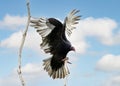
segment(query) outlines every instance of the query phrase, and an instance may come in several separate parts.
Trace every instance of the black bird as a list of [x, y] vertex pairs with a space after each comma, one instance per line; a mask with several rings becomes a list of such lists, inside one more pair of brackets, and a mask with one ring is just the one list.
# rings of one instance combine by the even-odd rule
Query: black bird
[[72, 32], [73, 29], [75, 29], [75, 24], [78, 24], [79, 19], [80, 21], [80, 16], [78, 16], [74, 15], [80, 11], [75, 9], [71, 11], [65, 19], [63, 24], [58, 20], [54, 18], [45, 18], [31, 19], [31, 26], [35, 28], [36, 28], [37, 32], [41, 35], [42, 39], [42, 43], [40, 45], [42, 49], [43, 49], [45, 53], [49, 53], [53, 56], [47, 59], [43, 60], [44, 63], [43, 64], [44, 68], [53, 79], [60, 78], [66, 78], [64, 77], [70, 73], [67, 66], [66, 65], [67, 59], [68, 61], [67, 53], [70, 51], [75, 51], [75, 49], [68, 40], [65, 34], [66, 31], [69, 37], [70, 36]]

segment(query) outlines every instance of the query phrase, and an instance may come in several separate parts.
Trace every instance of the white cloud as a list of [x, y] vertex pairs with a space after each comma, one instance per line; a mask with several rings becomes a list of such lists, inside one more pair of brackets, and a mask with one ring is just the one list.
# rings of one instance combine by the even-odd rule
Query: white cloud
[[81, 53], [82, 54], [86, 52], [86, 50], [88, 47], [89, 46], [85, 40], [83, 35], [84, 35], [79, 28], [75, 29], [69, 39], [69, 36], [68, 38], [71, 42], [71, 43], [75, 48], [77, 53]]
[[120, 75], [116, 75], [118, 76], [113, 76], [108, 79], [105, 81], [103, 86], [120, 86]]
[[[44, 72], [43, 71], [43, 68], [41, 64], [37, 64], [29, 63], [27, 64], [23, 67], [22, 68], [23, 73], [28, 74], [32, 74], [33, 75], [41, 72], [40, 71]], [[42, 75], [42, 74], [41, 73], [41, 75]]]
[[8, 29], [17, 29], [15, 28], [19, 29], [17, 28], [23, 26], [26, 24], [27, 17], [25, 16], [12, 16], [8, 14], [3, 18], [5, 19], [1, 20], [0, 21], [0, 29], [4, 27], [6, 27]]
[[112, 72], [112, 71], [116, 72], [120, 71], [120, 55], [114, 56], [116, 55], [108, 54], [104, 56], [97, 62], [96, 69], [104, 71]]
[[120, 44], [120, 39], [119, 41], [120, 37], [120, 29], [116, 34], [114, 38], [113, 37], [114, 43], [115, 44]]
[[42, 79], [46, 78], [44, 77], [47, 76], [47, 74], [44, 70], [42, 66], [42, 64], [37, 64], [29, 63], [27, 64], [23, 67], [22, 68], [23, 75], [27, 81], [31, 81], [31, 80], [35, 79], [35, 80], [41, 77], [43, 77]]
[[[106, 36], [109, 35], [107, 36], [111, 35], [111, 31], [113, 28], [114, 30], [116, 26], [116, 22], [114, 20], [107, 18], [98, 18], [96, 19], [92, 17], [89, 17], [85, 19], [80, 21], [79, 26], [80, 28], [81, 26], [82, 31], [87, 34], [84, 35], [96, 35], [101, 36], [102, 35]], [[106, 33], [107, 32], [109, 33]]]
[[113, 35], [113, 31], [117, 26], [117, 22], [116, 22], [113, 20], [109, 18], [98, 18], [96, 19], [92, 17], [89, 17], [85, 19], [80, 21], [78, 26], [78, 30], [79, 28], [81, 32], [80, 35], [82, 32], [83, 36], [92, 36], [97, 38], [104, 44], [108, 45], [112, 45], [113, 43], [113, 39], [112, 41]]
[[[14, 48], [19, 48], [21, 43], [22, 36], [23, 32], [21, 31], [17, 31], [19, 32], [16, 32], [12, 34], [7, 38], [1, 41], [0, 46], [1, 47]], [[24, 47], [32, 49], [37, 50], [39, 49], [40, 51], [40, 47], [41, 46], [39, 46], [41, 42], [41, 38], [38, 33], [37, 34], [35, 30], [31, 30], [29, 31], [28, 32], [26, 38]], [[30, 27], [29, 29], [31, 29]]]
[[1, 45], [0, 46], [3, 47], [16, 47], [20, 46], [22, 36], [22, 32], [20, 30], [19, 32], [13, 33], [10, 37], [5, 39], [1, 41]]
[[7, 76], [9, 77], [0, 78], [0, 86], [9, 86], [7, 85], [12, 86], [19, 86], [20, 84], [18, 83], [20, 83], [18, 79], [18, 77], [11, 75]]
[[88, 18], [81, 20], [80, 21], [78, 25], [77, 24], [77, 29], [74, 30], [70, 38], [69, 38], [72, 43], [75, 47], [77, 51], [77, 52], [81, 53], [85, 53], [87, 49], [87, 47], [88, 49], [90, 45], [87, 43], [86, 38], [87, 37], [94, 37], [103, 44], [108, 45], [110, 45], [119, 44], [117, 39], [120, 38], [120, 35], [117, 34], [117, 35], [113, 32], [116, 28], [117, 26], [117, 22], [116, 22], [113, 20], [109, 18], [98, 18], [96, 19], [92, 17], [88, 17]]
[[[44, 72], [43, 68], [41, 64], [37, 64], [29, 63], [27, 64], [26, 65], [22, 67], [22, 71], [24, 79], [27, 85], [28, 84], [32, 84], [29, 86], [34, 86], [35, 83], [38, 82], [38, 79], [40, 84], [40, 80], [41, 81], [45, 79], [47, 75], [45, 71]], [[12, 86], [17, 86], [21, 85], [17, 72], [17, 71], [16, 67], [9, 75], [3, 78], [0, 78], [0, 86], [9, 86], [7, 85]]]

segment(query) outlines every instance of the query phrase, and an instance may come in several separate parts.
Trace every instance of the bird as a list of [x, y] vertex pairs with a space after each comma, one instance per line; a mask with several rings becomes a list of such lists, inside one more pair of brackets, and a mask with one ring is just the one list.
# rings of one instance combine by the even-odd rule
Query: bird
[[75, 49], [67, 38], [66, 33], [68, 36], [68, 37], [72, 34], [72, 30], [76, 28], [76, 26], [74, 25], [78, 24], [81, 16], [76, 14], [80, 11], [79, 10], [73, 9], [65, 18], [63, 23], [59, 20], [55, 18], [51, 17], [52, 18], [43, 18], [45, 17], [38, 18], [34, 18], [30, 20], [31, 26], [35, 28], [37, 33], [39, 33], [39, 35], [40, 35], [42, 39], [42, 43], [40, 44], [41, 50], [42, 48], [47, 55], [47, 53], [51, 54], [51, 57], [48, 58], [43, 60], [43, 63], [44, 69], [48, 74], [48, 75], [54, 79], [60, 79], [65, 78], [69, 73], [70, 75], [70, 72], [66, 64], [71, 62], [67, 61], [70, 59], [67, 56], [67, 54], [71, 51], [75, 51]]

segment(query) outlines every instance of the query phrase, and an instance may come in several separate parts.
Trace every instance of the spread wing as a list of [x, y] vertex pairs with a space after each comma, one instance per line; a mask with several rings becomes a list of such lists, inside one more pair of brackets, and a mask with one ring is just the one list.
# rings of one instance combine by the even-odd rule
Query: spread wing
[[31, 26], [35, 28], [36, 28], [37, 32], [41, 35], [42, 39], [41, 48], [47, 53], [55, 54], [53, 53], [57, 52], [57, 46], [58, 46], [63, 42], [64, 42], [70, 45], [70, 43], [67, 39], [65, 35], [65, 30], [70, 37], [71, 34], [73, 29], [75, 29], [75, 26], [74, 25], [78, 23], [78, 20], [80, 20], [80, 16], [78, 16], [74, 15], [80, 11], [77, 10], [73, 10], [73, 12], [72, 10], [66, 18], [65, 17], [64, 26], [61, 22], [54, 18], [44, 18], [32, 19], [31, 22]]
[[62, 27], [63, 27], [62, 23], [57, 20], [53, 18], [48, 18], [50, 19], [44, 18], [41, 18], [37, 19], [32, 19], [31, 22], [31, 26], [35, 28], [36, 28], [37, 32], [41, 35], [42, 39], [42, 42], [40, 46], [41, 46], [41, 48], [46, 52], [44, 53], [49, 53], [54, 54], [52, 53], [56, 52], [56, 50], [57, 44], [58, 46], [61, 41], [62, 41], [61, 37], [62, 31]]
[[[77, 16], [76, 14], [80, 11], [75, 9], [71, 11], [65, 19], [64, 24], [65, 29], [69, 37], [71, 34], [73, 29], [75, 29], [75, 25], [79, 23], [78, 21], [79, 21], [81, 16]], [[64, 36], [66, 35], [64, 34], [63, 34]]]
[[50, 35], [50, 32], [56, 27], [54, 25], [49, 22], [47, 18], [39, 18], [37, 19], [33, 19], [29, 22], [31, 22], [31, 26], [35, 28], [36, 30], [37, 28], [37, 31], [41, 36], [43, 40], [49, 33]]

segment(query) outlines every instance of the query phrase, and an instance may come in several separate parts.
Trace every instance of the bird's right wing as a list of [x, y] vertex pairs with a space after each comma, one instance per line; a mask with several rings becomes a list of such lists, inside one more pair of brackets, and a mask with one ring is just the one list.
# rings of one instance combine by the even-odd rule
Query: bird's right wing
[[51, 52], [50, 51], [49, 41], [48, 43], [49, 40], [46, 39], [46, 38], [51, 32], [55, 27], [53, 24], [51, 24], [47, 18], [38, 18], [36, 19], [31, 19], [30, 23], [31, 21], [31, 26], [34, 27], [41, 36], [42, 37], [42, 41], [41, 45], [40, 45], [43, 50], [47, 53]]
[[37, 31], [41, 36], [43, 39], [49, 34], [50, 34], [50, 32], [56, 27], [52, 24], [51, 24], [47, 18], [41, 18], [37, 19], [33, 19], [29, 22], [31, 22], [31, 26], [37, 29]]

